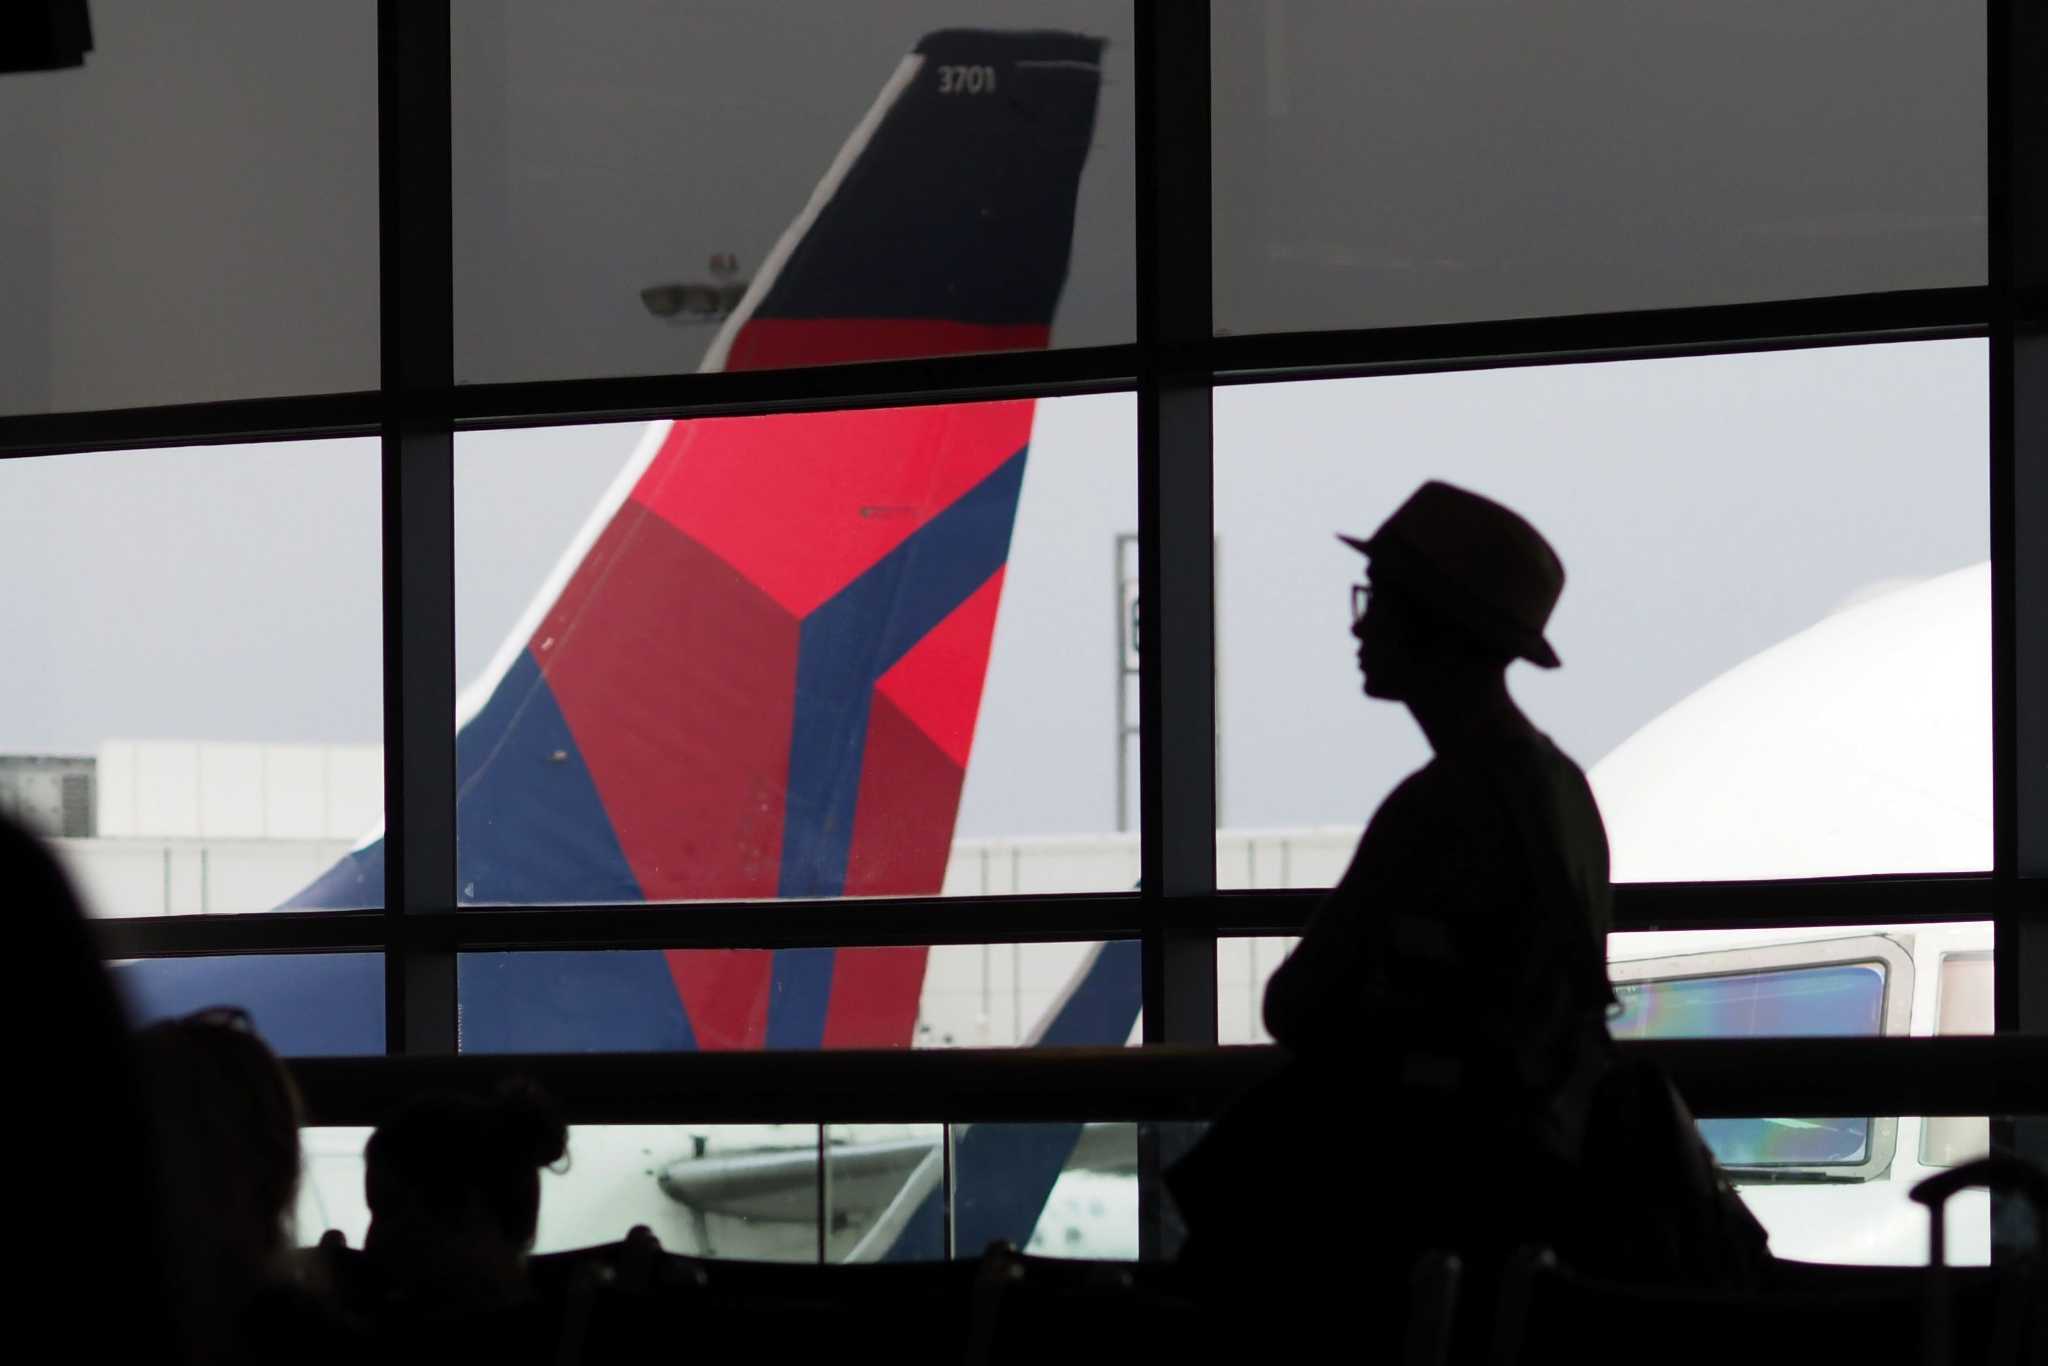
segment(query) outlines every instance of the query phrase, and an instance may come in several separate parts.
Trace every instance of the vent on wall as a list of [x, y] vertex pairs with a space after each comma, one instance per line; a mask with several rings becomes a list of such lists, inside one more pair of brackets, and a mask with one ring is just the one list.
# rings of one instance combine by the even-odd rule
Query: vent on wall
[[89, 838], [96, 834], [96, 761], [89, 757], [32, 755], [0, 755], [0, 813], [46, 837]]

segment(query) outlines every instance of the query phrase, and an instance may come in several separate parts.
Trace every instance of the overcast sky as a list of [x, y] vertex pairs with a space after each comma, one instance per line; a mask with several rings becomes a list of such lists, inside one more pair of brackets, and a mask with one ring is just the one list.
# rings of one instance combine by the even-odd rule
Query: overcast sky
[[[1984, 278], [1982, 7], [1944, 3], [1877, 15], [1855, 0], [1742, 0], [1679, 12], [1607, 0], [1564, 8], [1466, 3], [1219, 5], [1215, 48], [1216, 310], [1220, 329], [1383, 324], [1978, 283]], [[1227, 389], [1217, 395], [1222, 812], [1237, 827], [1357, 823], [1423, 749], [1400, 712], [1359, 699], [1345, 612], [1359, 563], [1329, 533], [1368, 530], [1426, 476], [1460, 481], [1521, 508], [1556, 542], [1571, 575], [1553, 632], [1565, 669], [1514, 675], [1532, 714], [1587, 765], [1692, 689], [1878, 582], [1938, 573], [1987, 556], [1985, 348], [1962, 342]], [[453, 29], [457, 365], [462, 380], [665, 372], [691, 367], [711, 333], [651, 318], [637, 296], [647, 283], [698, 278], [725, 251], [751, 273], [916, 37], [946, 24], [1073, 27], [1110, 40], [1056, 344], [1112, 342], [1131, 336], [1132, 80], [1128, 9], [1080, 0], [901, 0], [809, 9], [799, 29], [746, 0], [616, 0], [604, 25], [549, 0], [465, 0]], [[89, 65], [0, 84], [0, 173], [21, 192], [0, 199], [0, 409], [89, 407], [365, 387], [376, 376], [374, 6], [104, 0]], [[374, 741], [381, 727], [376, 446], [367, 441], [0, 461], [0, 753], [88, 752], [113, 737]], [[1105, 831], [1115, 825], [1114, 537], [1136, 526], [1131, 400], [1109, 397], [1042, 402], [960, 825], [963, 834]], [[458, 662], [465, 681], [481, 668], [640, 434], [625, 425], [464, 437], [458, 444]]]
[[[1517, 665], [1514, 686], [1535, 718], [1586, 765], [1701, 684], [1878, 583], [1934, 575], [1988, 555], [1984, 345], [1955, 342], [1223, 389], [1216, 397], [1224, 820], [1237, 827], [1356, 823], [1425, 751], [1403, 712], [1359, 697], [1346, 614], [1360, 563], [1331, 533], [1368, 531], [1425, 477], [1445, 477], [1516, 505], [1555, 542], [1570, 575], [1551, 635], [1566, 665], [1552, 675]], [[381, 726], [376, 450], [367, 441], [240, 446], [0, 462], [0, 576], [15, 587], [0, 609], [13, 666], [0, 671], [0, 753], [90, 753], [106, 737], [374, 742]], [[1115, 535], [1135, 528], [1134, 404], [1126, 395], [1041, 402], [960, 825], [962, 835], [1101, 831], [1114, 828]], [[481, 670], [642, 430], [625, 425], [463, 436], [457, 450], [458, 664], [464, 682]]]
[[[1711, 5], [1495, 0], [1231, 0], [1212, 6], [1215, 320], [1222, 331], [1397, 325], [1978, 284], [1985, 282], [1985, 13], [1973, 0], [1873, 6], [1866, 0], [1721, 0]], [[952, 26], [1073, 29], [1107, 40], [1095, 135], [1078, 193], [1071, 268], [1055, 331], [1064, 346], [1133, 337], [1134, 76], [1129, 6], [1094, 0], [879, 0], [789, 8], [745, 0], [610, 0], [597, 11], [552, 0], [464, 0], [451, 9], [451, 96], [457, 377], [465, 381], [663, 373], [694, 367], [712, 329], [665, 324], [640, 304], [646, 285], [707, 279], [710, 258], [729, 253], [752, 274], [903, 57], [926, 32]], [[95, 50], [84, 68], [0, 79], [0, 411], [61, 410], [372, 388], [378, 375], [376, 11], [367, 0], [94, 0]]]

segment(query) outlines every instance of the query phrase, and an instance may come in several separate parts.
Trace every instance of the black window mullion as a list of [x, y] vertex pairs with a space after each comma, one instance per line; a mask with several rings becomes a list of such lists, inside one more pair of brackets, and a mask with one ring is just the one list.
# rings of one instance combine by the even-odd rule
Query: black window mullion
[[[2048, 101], [2037, 75], [2048, 60], [2048, 13], [2022, 0], [1993, 0], [1990, 30], [1990, 403], [1993, 614], [1994, 877], [2012, 880], [2048, 879]], [[1999, 1029], [2048, 1033], [2048, 939], [2027, 895], [2014, 895], [1999, 923]]]
[[[1203, 915], [1215, 892], [1215, 687], [1212, 403], [1209, 7], [1206, 3], [1139, 0], [1136, 6], [1136, 221], [1138, 376], [1140, 763], [1143, 1036], [1145, 1043], [1212, 1044], [1216, 1041], [1216, 934]], [[1181, 1237], [1160, 1177], [1192, 1136], [1184, 1125], [1146, 1124], [1139, 1136], [1140, 1255], [1149, 1259], [1174, 1255]]]
[[[1996, 1022], [1999, 1032], [2048, 1033], [2048, 919], [2036, 909], [2034, 892], [2048, 876], [2048, 631], [2048, 100], [2038, 76], [2048, 62], [2048, 13], [2026, 0], [1991, 0], [1988, 61], [1991, 496], [1994, 784], [1994, 877], [2011, 892], [2001, 902], [1995, 933]], [[1995, 1123], [1994, 1140], [2038, 1162], [2048, 1160], [2048, 1120]], [[2000, 1234], [2015, 1221], [1993, 1218], [1995, 1258], [2026, 1251], [2006, 1246]]]
[[1334, 331], [1251, 334], [1217, 338], [1212, 346], [1218, 382], [1231, 384], [1607, 362], [1977, 337], [1985, 336], [1989, 290], [1966, 286], [1773, 301]]
[[[2035, 910], [2048, 874], [2048, 508], [2048, 98], [2031, 73], [2048, 68], [2048, 15], [2021, 0], [1990, 0], [1990, 282], [1986, 289], [1843, 301], [1810, 301], [1581, 319], [1210, 342], [1209, 7], [1175, 0], [1137, 0], [1137, 347], [1096, 356], [906, 363], [876, 379], [849, 371], [742, 379], [607, 380], [455, 391], [452, 373], [448, 0], [379, 0], [383, 376], [380, 392], [93, 414], [11, 416], [0, 422], [0, 445], [16, 452], [332, 434], [377, 426], [382, 439], [387, 853], [386, 914], [376, 938], [387, 951], [387, 1036], [392, 1053], [448, 1053], [456, 1048], [455, 939], [400, 918], [456, 909], [452, 425], [617, 420], [690, 403], [738, 411], [930, 397], [929, 385], [986, 385], [987, 396], [1052, 384], [1078, 392], [1138, 382], [1142, 601], [1146, 613], [1141, 685], [1144, 1000], [1148, 1043], [1214, 1040], [1216, 924], [1230, 922], [1214, 896], [1215, 737], [1211, 378], [1247, 382], [1431, 366], [1512, 364], [1627, 348], [1686, 353], [1969, 332], [1980, 300], [1989, 317], [1993, 584], [1994, 817], [1999, 1029], [2048, 1033], [2048, 917]], [[1803, 888], [1754, 892], [1647, 888], [1637, 899], [1654, 915], [1699, 914], [1702, 923], [1798, 923], [1842, 916], [1855, 890]], [[282, 916], [238, 931], [235, 944], [333, 948], [357, 943], [355, 928]]]
[[386, 849], [386, 1042], [392, 1054], [447, 1054], [456, 1051], [455, 954], [404, 932], [403, 916], [424, 911], [452, 910], [455, 903], [454, 633], [452, 435], [447, 415], [421, 399], [446, 392], [452, 381], [449, 0], [381, 0], [379, 11], [383, 562]]
[[1144, 0], [1137, 5], [1137, 222], [1139, 375], [1138, 399], [1140, 575], [1140, 808], [1142, 892], [1149, 923], [1144, 940], [1146, 1042], [1204, 1043], [1215, 1039], [1214, 933], [1175, 924], [1175, 903], [1215, 892], [1215, 765], [1212, 431], [1210, 373], [1209, 35], [1206, 5]]

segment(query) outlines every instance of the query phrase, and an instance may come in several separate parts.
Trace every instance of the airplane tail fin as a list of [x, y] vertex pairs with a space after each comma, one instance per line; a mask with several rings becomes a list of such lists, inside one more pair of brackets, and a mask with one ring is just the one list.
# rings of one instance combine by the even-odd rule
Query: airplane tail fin
[[[940, 891], [975, 725], [1029, 440], [1033, 404], [1027, 400], [655, 424], [480, 681], [464, 693], [457, 744], [460, 897], [464, 903], [629, 901], [936, 893]], [[1076, 189], [1093, 134], [1103, 41], [1070, 33], [948, 30], [927, 34], [897, 68], [724, 324], [705, 368], [746, 369], [1045, 346], [1070, 255]], [[926, 957], [919, 949], [505, 955], [464, 974], [463, 1044], [482, 1049], [908, 1045], [914, 1028]], [[361, 906], [382, 900], [382, 839], [364, 846], [292, 899], [291, 906]]]
[[1076, 191], [1094, 129], [1103, 40], [1071, 33], [946, 30], [927, 34], [903, 60], [776, 247], [706, 359], [706, 368], [750, 369], [1044, 347], [1068, 269]]
[[[654, 424], [480, 679], [462, 695], [457, 722], [459, 901], [529, 904], [936, 893], [941, 889], [996, 619], [1033, 418], [1030, 400]], [[1103, 41], [1080, 34], [949, 30], [926, 35], [898, 67], [741, 298], [706, 356], [706, 369], [749, 369], [1045, 347], [1067, 271], [1077, 185], [1093, 134]], [[833, 950], [522, 952], [465, 955], [461, 964], [461, 1047], [481, 1052], [910, 1045], [927, 967], [923, 948]], [[241, 959], [159, 959], [123, 968], [131, 998], [150, 1016], [240, 999], [280, 1053], [381, 1053], [380, 957], [336, 955], [251, 973]], [[963, 1196], [963, 1234], [1026, 1241], [1080, 1129], [978, 1126], [961, 1135], [962, 1172], [987, 1172], [987, 1192]], [[1123, 1043], [1139, 1011], [1135, 945], [1110, 944], [1094, 954], [1039, 1030], [1044, 1043]], [[286, 903], [299, 909], [377, 906], [384, 899], [384, 841], [370, 839]], [[904, 1231], [885, 1256], [937, 1255], [925, 1235]]]

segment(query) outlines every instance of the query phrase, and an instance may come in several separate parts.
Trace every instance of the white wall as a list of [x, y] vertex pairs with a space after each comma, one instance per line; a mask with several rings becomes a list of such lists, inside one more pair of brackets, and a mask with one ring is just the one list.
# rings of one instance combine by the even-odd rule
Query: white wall
[[119, 740], [102, 743], [97, 754], [98, 832], [106, 838], [355, 839], [380, 825], [383, 815], [382, 746]]

